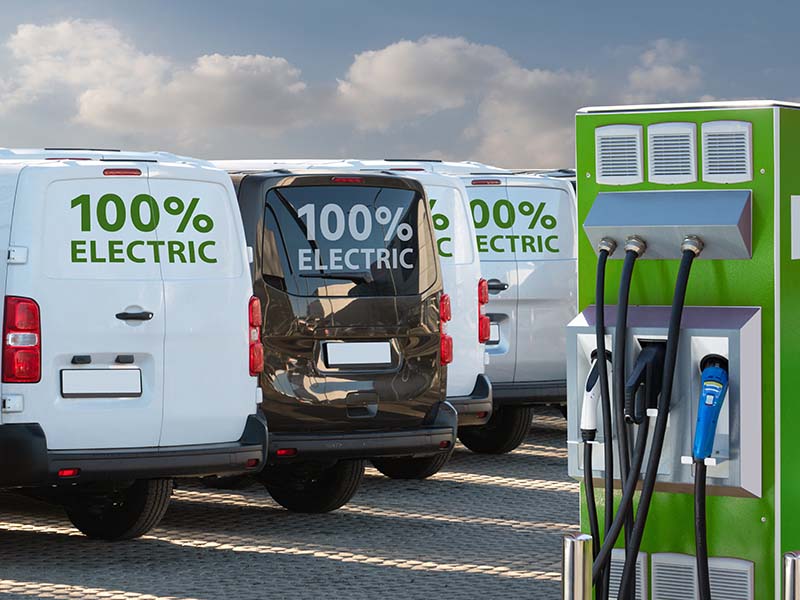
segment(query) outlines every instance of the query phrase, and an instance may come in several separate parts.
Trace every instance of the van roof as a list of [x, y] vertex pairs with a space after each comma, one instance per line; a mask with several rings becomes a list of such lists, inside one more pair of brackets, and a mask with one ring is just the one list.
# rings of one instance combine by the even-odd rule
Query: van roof
[[63, 160], [90, 160], [110, 162], [143, 162], [166, 163], [178, 163], [209, 167], [214, 165], [206, 161], [159, 151], [139, 152], [109, 149], [62, 148], [55, 147], [51, 148], [28, 149], [0, 148], [0, 161], [16, 163], [32, 163], [44, 161]]
[[741, 109], [778, 108], [800, 109], [800, 104], [796, 103], [774, 100], [741, 100], [737, 101], [719, 101], [686, 103], [629, 105], [584, 107], [578, 110], [578, 114], [604, 113], [649, 112], [687, 110]]

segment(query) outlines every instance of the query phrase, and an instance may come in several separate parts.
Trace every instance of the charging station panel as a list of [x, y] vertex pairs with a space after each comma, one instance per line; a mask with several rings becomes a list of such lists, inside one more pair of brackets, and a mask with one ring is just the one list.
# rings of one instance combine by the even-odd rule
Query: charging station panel
[[[685, 307], [683, 316], [668, 425], [657, 480], [657, 490], [691, 493], [694, 480], [691, 456], [701, 390], [701, 359], [711, 354], [723, 356], [729, 361], [729, 386], [715, 434], [713, 455], [706, 460], [710, 495], [762, 497], [761, 382], [761, 309], [756, 307]], [[596, 349], [595, 306], [590, 306], [573, 320], [567, 328], [568, 438], [569, 475], [576, 478], [583, 478], [580, 423], [585, 383], [591, 368], [591, 353]], [[644, 345], [666, 339], [670, 310], [669, 306], [631, 306], [628, 311], [626, 373], [630, 373]], [[597, 447], [593, 453], [593, 473], [595, 478], [605, 477], [602, 446], [609, 438], [598, 415]], [[606, 306], [606, 349], [613, 348], [616, 314], [616, 306]], [[615, 431], [611, 436], [615, 454], [615, 477], [619, 473]], [[609, 371], [609, 385], [614, 403], [612, 377]]]

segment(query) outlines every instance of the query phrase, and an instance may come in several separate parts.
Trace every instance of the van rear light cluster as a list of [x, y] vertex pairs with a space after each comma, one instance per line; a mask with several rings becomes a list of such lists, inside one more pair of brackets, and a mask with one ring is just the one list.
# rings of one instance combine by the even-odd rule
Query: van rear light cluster
[[10, 296], [6, 296], [3, 333], [3, 367], [2, 382], [7, 383], [35, 383], [41, 380], [41, 331], [40, 312], [38, 304], [33, 299]]
[[251, 376], [259, 376], [263, 370], [264, 366], [264, 349], [261, 341], [263, 320], [260, 301], [257, 297], [251, 296], [249, 303], [249, 371]]
[[479, 306], [478, 313], [478, 335], [479, 343], [485, 343], [490, 339], [491, 333], [491, 325], [490, 318], [484, 314], [484, 307], [489, 301], [489, 291], [487, 279], [480, 279], [478, 285], [478, 300]]
[[442, 366], [450, 364], [453, 360], [453, 338], [445, 332], [445, 323], [451, 320], [452, 316], [451, 302], [449, 295], [443, 293], [440, 297], [440, 362]]

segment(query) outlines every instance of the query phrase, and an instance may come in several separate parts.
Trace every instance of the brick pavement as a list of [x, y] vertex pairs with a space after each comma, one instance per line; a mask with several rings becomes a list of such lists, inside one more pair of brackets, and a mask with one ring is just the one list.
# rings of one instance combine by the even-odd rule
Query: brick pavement
[[565, 421], [553, 410], [538, 414], [526, 443], [511, 455], [479, 456], [459, 446], [450, 464], [438, 475], [426, 481], [392, 481], [370, 468], [357, 495], [344, 509], [325, 515], [298, 515], [279, 508], [258, 484], [242, 491], [209, 490], [194, 482], [182, 482], [161, 525], [141, 540], [114, 544], [90, 541], [73, 529], [60, 509], [15, 496], [0, 494], [0, 598], [187, 599], [401, 598], [523, 598], [547, 600], [560, 598], [559, 572], [561, 534], [575, 530], [578, 513], [578, 485], [566, 477]]

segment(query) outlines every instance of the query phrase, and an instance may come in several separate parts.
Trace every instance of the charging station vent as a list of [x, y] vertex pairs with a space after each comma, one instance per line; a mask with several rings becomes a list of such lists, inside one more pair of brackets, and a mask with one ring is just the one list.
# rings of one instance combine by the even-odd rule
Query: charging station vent
[[[691, 555], [666, 553], [652, 554], [651, 566], [652, 586], [652, 600], [684, 600], [698, 597], [695, 557]], [[709, 559], [709, 572], [712, 596], [713, 600], [754, 600], [754, 568], [752, 562], [737, 559], [714, 557]]]
[[705, 182], [720, 183], [738, 183], [752, 180], [752, 172], [751, 123], [739, 121], [717, 121], [702, 123], [703, 157], [703, 178]]
[[643, 182], [642, 135], [642, 127], [638, 125], [611, 125], [595, 128], [597, 182], [601, 184], [622, 185], [639, 183]]
[[[619, 591], [625, 560], [625, 551], [621, 549], [614, 549], [611, 556], [610, 589], [609, 600], [617, 600], [617, 595]], [[635, 600], [647, 600], [648, 581], [647, 564], [647, 553], [640, 553], [637, 560], [636, 571], [635, 596]]]
[[649, 181], [655, 183], [671, 184], [688, 183], [696, 181], [696, 125], [692, 123], [660, 123], [648, 126], [648, 169]]

